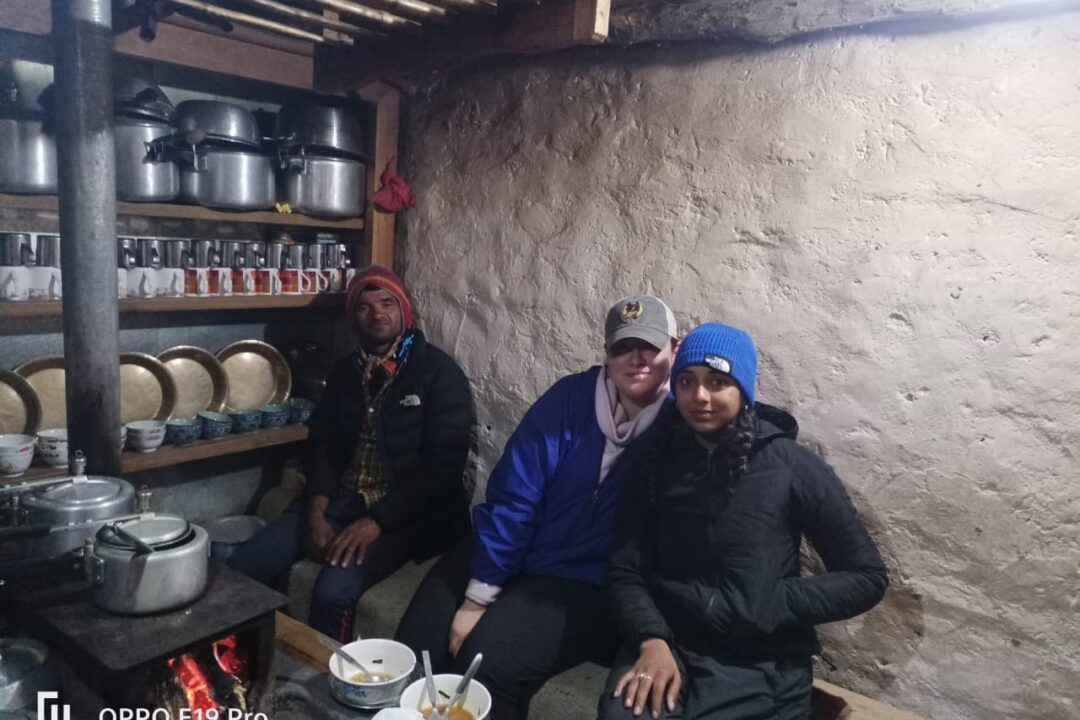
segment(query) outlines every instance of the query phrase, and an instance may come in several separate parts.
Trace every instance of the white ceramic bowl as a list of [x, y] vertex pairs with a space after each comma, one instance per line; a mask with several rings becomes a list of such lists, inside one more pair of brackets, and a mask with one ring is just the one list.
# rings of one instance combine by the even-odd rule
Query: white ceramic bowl
[[54, 467], [62, 467], [68, 465], [68, 437], [67, 430], [62, 428], [55, 428], [38, 431], [36, 445], [38, 454], [47, 465]]
[[[487, 689], [476, 680], [472, 680], [467, 688], [462, 705], [479, 720], [486, 720], [491, 710], [491, 697]], [[427, 699], [425, 680], [421, 678], [408, 686], [401, 695], [400, 707], [408, 709], [418, 710], [422, 713], [426, 708], [430, 708], [430, 704]], [[439, 674], [434, 676], [434, 681], [437, 693], [441, 702], [449, 702], [463, 676], [456, 674]]]
[[128, 430], [127, 441], [130, 448], [138, 452], [153, 452], [163, 443], [166, 432], [166, 421], [148, 420], [130, 422], [125, 426]]
[[32, 462], [34, 455], [34, 438], [28, 435], [18, 434], [0, 434], [0, 476], [13, 477], [20, 475], [25, 472]]
[[331, 655], [329, 662], [331, 695], [341, 703], [358, 708], [379, 708], [396, 704], [416, 664], [416, 656], [406, 645], [392, 640], [380, 639], [364, 639], [344, 645], [345, 651], [364, 665], [368, 670], [388, 673], [392, 679], [385, 682], [354, 682], [349, 679], [360, 671], [349, 667], [336, 655]]

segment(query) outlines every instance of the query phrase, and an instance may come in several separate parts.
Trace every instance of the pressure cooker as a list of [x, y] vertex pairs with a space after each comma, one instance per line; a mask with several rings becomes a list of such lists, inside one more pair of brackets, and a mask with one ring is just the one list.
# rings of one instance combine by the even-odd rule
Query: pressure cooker
[[203, 594], [208, 584], [210, 542], [206, 530], [178, 516], [148, 513], [112, 521], [99, 529], [84, 555], [84, 568], [94, 587], [94, 603], [104, 610], [124, 615], [142, 615], [168, 611], [192, 602]]
[[[19, 523], [27, 527], [50, 528], [46, 534], [21, 540], [20, 556], [26, 559], [56, 557], [80, 548], [110, 519], [130, 515], [135, 511], [136, 492], [132, 484], [122, 479], [104, 476], [86, 476], [85, 471], [85, 459], [81, 452], [77, 452], [71, 466], [71, 476], [59, 479], [24, 493], [18, 498], [21, 509]], [[149, 497], [142, 501], [148, 505]]]

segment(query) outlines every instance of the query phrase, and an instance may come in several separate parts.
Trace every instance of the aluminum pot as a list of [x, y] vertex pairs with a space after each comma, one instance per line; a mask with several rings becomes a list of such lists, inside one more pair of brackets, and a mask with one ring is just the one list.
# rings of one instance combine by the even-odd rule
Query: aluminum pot
[[58, 188], [56, 146], [54, 138], [44, 130], [44, 121], [39, 115], [32, 113], [21, 113], [0, 117], [0, 192], [19, 194], [55, 194]]
[[94, 602], [103, 609], [120, 614], [139, 615], [163, 612], [189, 603], [203, 594], [208, 583], [209, 539], [206, 531], [178, 516], [148, 513], [107, 523], [96, 533], [92, 547], [84, 554], [84, 567], [94, 586]]
[[140, 78], [130, 77], [115, 77], [113, 83], [114, 111], [116, 115], [128, 117], [141, 117], [167, 121], [171, 118], [174, 110], [172, 104], [162, 90], [158, 86]]
[[205, 528], [210, 539], [210, 555], [213, 559], [225, 562], [238, 547], [255, 536], [267, 525], [261, 517], [240, 515], [225, 517], [210, 521], [206, 524]]
[[286, 148], [299, 147], [327, 151], [332, 155], [366, 159], [363, 130], [360, 122], [354, 114], [342, 108], [300, 104], [288, 104], [281, 107], [277, 116], [274, 135], [280, 147]]
[[[30, 710], [37, 707], [37, 696], [40, 691], [60, 691], [60, 680], [59, 673], [46, 646], [41, 642], [27, 638], [0, 638], [0, 710], [5, 711]], [[24, 717], [20, 714], [15, 717]]]
[[175, 199], [179, 193], [179, 169], [174, 162], [154, 157], [149, 153], [147, 143], [175, 134], [173, 126], [165, 122], [147, 118], [117, 117], [115, 121], [116, 195], [118, 200], [136, 202], [162, 202]]
[[257, 210], [271, 208], [275, 201], [275, 179], [269, 156], [257, 152], [233, 149], [216, 145], [199, 146], [193, 165], [182, 165], [180, 172], [180, 196], [185, 201], [209, 207], [231, 210]]
[[366, 201], [366, 166], [357, 160], [326, 156], [304, 155], [288, 157], [283, 160], [284, 167], [279, 174], [279, 199], [289, 204], [292, 210], [309, 215], [339, 218], [357, 217], [363, 214]]
[[238, 144], [254, 148], [260, 147], [262, 138], [257, 121], [253, 113], [239, 106], [227, 102], [204, 100], [187, 100], [176, 106], [174, 114], [174, 122], [179, 133], [185, 135], [200, 133], [210, 140]]

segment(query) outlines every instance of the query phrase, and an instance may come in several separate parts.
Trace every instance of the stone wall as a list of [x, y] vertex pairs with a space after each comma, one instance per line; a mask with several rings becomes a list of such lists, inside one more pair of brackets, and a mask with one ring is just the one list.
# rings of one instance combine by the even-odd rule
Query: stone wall
[[1080, 451], [1080, 301], [1075, 278], [1080, 270], [1080, 11], [993, 22], [832, 35], [770, 47], [707, 44], [594, 49], [482, 69], [432, 86], [407, 104], [404, 171], [421, 202], [404, 217], [400, 266], [417, 297], [422, 326], [461, 362], [473, 380], [481, 420], [481, 482], [524, 409], [556, 378], [602, 357], [601, 315], [622, 293], [654, 292], [670, 302], [684, 328], [715, 318], [748, 328], [761, 348], [759, 398], [790, 408], [802, 423], [802, 440], [822, 452], [841, 474], [890, 564], [894, 586], [882, 606], [862, 618], [824, 630], [835, 681], [931, 718], [1063, 718], [1080, 716], [1080, 643], [1077, 455]]

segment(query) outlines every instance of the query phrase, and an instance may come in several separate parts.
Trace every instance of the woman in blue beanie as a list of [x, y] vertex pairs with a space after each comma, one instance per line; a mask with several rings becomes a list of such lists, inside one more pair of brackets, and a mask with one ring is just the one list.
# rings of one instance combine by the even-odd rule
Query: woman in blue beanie
[[[642, 715], [697, 720], [806, 719], [810, 714], [811, 656], [820, 650], [813, 626], [849, 618], [871, 609], [882, 597], [888, 584], [885, 567], [839, 479], [825, 462], [795, 441], [798, 425], [790, 414], [755, 401], [756, 353], [751, 337], [741, 329], [708, 322], [689, 332], [678, 350], [672, 371], [677, 410], [657, 434], [647, 459], [625, 481], [618, 505], [614, 543], [607, 578], [615, 603], [624, 650], [612, 672], [598, 711], [601, 720], [625, 719]], [[805, 577], [800, 574], [799, 549], [805, 536], [820, 555], [828, 572]]]

